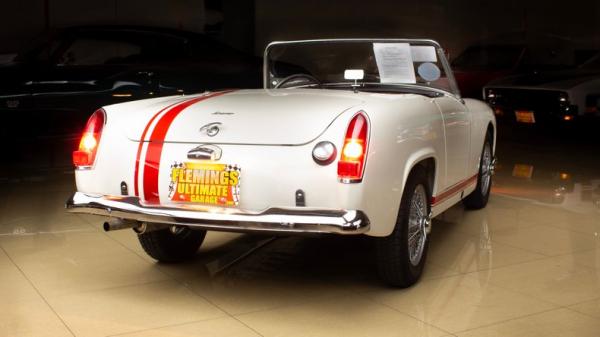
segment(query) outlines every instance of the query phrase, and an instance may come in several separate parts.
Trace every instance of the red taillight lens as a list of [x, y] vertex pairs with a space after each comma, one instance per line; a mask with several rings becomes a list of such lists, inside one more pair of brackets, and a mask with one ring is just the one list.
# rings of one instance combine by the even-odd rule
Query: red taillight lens
[[80, 141], [78, 150], [73, 152], [73, 164], [77, 167], [89, 167], [93, 165], [95, 160], [97, 150], [105, 120], [105, 112], [101, 109], [94, 112], [87, 122]]
[[368, 120], [366, 116], [362, 111], [353, 117], [348, 126], [341, 153], [340, 161], [338, 163], [338, 178], [343, 182], [359, 182], [362, 180], [365, 166], [368, 142]]

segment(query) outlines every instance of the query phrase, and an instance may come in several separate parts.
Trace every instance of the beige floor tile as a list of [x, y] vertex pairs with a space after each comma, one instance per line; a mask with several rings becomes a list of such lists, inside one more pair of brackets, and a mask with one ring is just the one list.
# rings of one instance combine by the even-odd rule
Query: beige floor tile
[[596, 298], [600, 295], [600, 271], [576, 264], [572, 256], [566, 255], [538, 260], [521, 264], [469, 274], [478, 277], [483, 284], [493, 284], [560, 305], [568, 305]]
[[52, 337], [73, 336], [67, 328], [45, 302], [41, 298], [18, 301], [13, 301], [9, 303], [4, 302], [4, 297], [2, 297], [2, 305], [0, 305], [0, 336], [15, 337]]
[[314, 299], [336, 297], [350, 292], [344, 287], [336, 287], [330, 283], [314, 280], [306, 279], [296, 284], [280, 280], [264, 280], [224, 279], [197, 278], [183, 281], [196, 293], [206, 298], [230, 314], [238, 314], [256, 311], [297, 305]]
[[230, 317], [221, 318], [163, 328], [147, 330], [134, 333], [130, 333], [119, 335], [119, 337], [173, 337], [196, 336], [225, 337], [260, 337], [258, 334], [235, 319]]
[[520, 210], [520, 220], [525, 221], [536, 224], [546, 224], [558, 221], [562, 222], [566, 222], [570, 221], [577, 216], [577, 213], [572, 212], [560, 207], [542, 205], [538, 204], [528, 204]]
[[600, 319], [600, 298], [594, 300], [576, 304], [569, 307], [570, 308], [581, 313], [583, 313], [597, 318]]
[[70, 214], [64, 213], [53, 215], [37, 215], [31, 216], [26, 213], [7, 222], [0, 224], [0, 239], [26, 236], [30, 236], [36, 234], [57, 233], [84, 232], [90, 232], [94, 230], [90, 225], [84, 222], [79, 218]]
[[29, 300], [40, 298], [38, 293], [15, 265], [7, 259], [3, 251], [0, 250], [0, 300], [3, 305], [6, 306], [13, 302]]
[[547, 225], [560, 228], [595, 236], [600, 236], [600, 213], [592, 214], [584, 214], [570, 213], [570, 217], [556, 219], [547, 223]]
[[497, 324], [456, 334], [459, 337], [598, 337], [600, 330], [600, 320], [585, 316], [566, 309], [560, 309], [551, 311], [512, 320]]
[[507, 230], [495, 232], [491, 234], [492, 241], [531, 251], [548, 256], [553, 256], [580, 251], [590, 250], [598, 246], [600, 242], [600, 238], [593, 236], [548, 226], [539, 225], [537, 226], [515, 230]]
[[130, 251], [121, 245], [100, 232], [94, 231], [90, 232], [77, 232], [55, 233], [28, 235], [22, 236], [0, 237], [0, 244], [11, 258], [17, 263], [22, 260], [37, 260], [76, 256], [84, 257], [93, 256], [100, 256], [110, 253], [125, 253]]
[[453, 231], [443, 226], [444, 224], [436, 227], [433, 233], [428, 254], [428, 263], [452, 269], [462, 273], [495, 268], [520, 263], [537, 259], [544, 258], [544, 255], [535, 253], [496, 242], [490, 241], [493, 234], [471, 235], [460, 232]]
[[450, 227], [455, 231], [473, 235], [486, 235], [492, 232], [510, 229], [513, 230], [534, 226], [536, 223], [521, 218], [524, 206], [530, 203], [526, 201], [522, 201], [495, 195], [492, 194], [488, 204], [483, 210], [466, 210], [462, 204], [458, 204], [435, 218], [442, 222], [444, 226]]
[[162, 272], [153, 265], [131, 252], [119, 253], [112, 253], [108, 252], [103, 255], [91, 256], [66, 255], [60, 257], [35, 260], [31, 259], [15, 260], [18, 265], [37, 288], [43, 296], [56, 296], [71, 293], [148, 283], [170, 279], [170, 277]]
[[600, 270], [600, 249], [596, 248], [591, 250], [578, 252], [566, 255], [567, 256], [571, 257], [574, 263], [593, 268]]
[[17, 184], [12, 187], [2, 186], [6, 194], [7, 198], [0, 198], [0, 224], [11, 223], [9, 222], [18, 221], [31, 217], [51, 218], [63, 216], [67, 214], [64, 209], [64, 204], [69, 195], [73, 192], [69, 191], [55, 191], [50, 187], [31, 184]]
[[173, 281], [166, 281], [149, 284], [67, 295], [48, 299], [50, 303], [56, 311], [77, 336], [103, 336], [136, 331], [221, 317], [225, 316], [224, 312], [178, 283]]
[[306, 304], [236, 316], [240, 320], [265, 337], [278, 336], [328, 336], [341, 336], [345, 337], [358, 336], [376, 336], [380, 337], [389, 336], [443, 336], [447, 333], [429, 325], [387, 307], [354, 295], [327, 299]]
[[376, 301], [390, 306], [401, 312], [408, 314], [430, 324], [450, 332], [455, 332], [491, 324], [509, 319], [550, 309], [556, 307], [543, 301], [489, 284], [483, 283], [473, 277], [463, 275], [452, 277], [421, 282], [406, 290], [378, 291], [366, 295]]
[[146, 254], [138, 240], [137, 235], [133, 230], [118, 230], [116, 231], [106, 232], [105, 235], [126, 248], [127, 249], [136, 254], [148, 262], [153, 263], [157, 262], [152, 258]]

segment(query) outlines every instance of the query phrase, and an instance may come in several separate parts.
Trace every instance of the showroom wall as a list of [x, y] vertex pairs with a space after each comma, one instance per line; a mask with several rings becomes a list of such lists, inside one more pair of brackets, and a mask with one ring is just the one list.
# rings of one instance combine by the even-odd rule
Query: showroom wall
[[594, 21], [600, 13], [600, 2], [589, 0], [572, 0], [567, 4], [544, 0], [420, 0], [372, 1], [356, 0], [332, 1], [310, 0], [88, 0], [21, 0], [17, 1], [4, 1], [0, 13], [0, 54], [13, 52], [47, 27], [60, 27], [79, 24], [98, 24], [107, 23], [153, 25], [177, 28], [201, 32], [207, 29], [221, 39], [241, 49], [260, 53], [268, 41], [280, 39], [336, 37], [424, 37], [438, 39], [454, 56], [472, 42], [508, 32], [525, 31], [561, 35], [600, 48], [600, 26]]
[[334, 1], [304, 0], [300, 1], [256, 0], [256, 50], [262, 50], [268, 41], [290, 38], [294, 39], [332, 37], [424, 37], [439, 40], [451, 54], [455, 55], [472, 42], [505, 33], [522, 31], [555, 34], [600, 47], [600, 27], [595, 21], [600, 11], [599, 1], [579, 0], [564, 2], [541, 0], [460, 0], [390, 1], [374, 0], [370, 1], [356, 0]]
[[24, 43], [43, 31], [47, 27], [61, 27], [84, 24], [130, 24], [147, 25], [176, 28], [194, 31], [203, 31], [205, 25], [212, 20], [219, 20], [218, 15], [206, 15], [205, 11], [204, 0], [179, 0], [175, 1], [161, 0], [157, 1], [139, 0], [120, 1], [116, 0], [20, 0], [3, 2], [0, 14], [0, 53], [9, 53], [19, 49]]

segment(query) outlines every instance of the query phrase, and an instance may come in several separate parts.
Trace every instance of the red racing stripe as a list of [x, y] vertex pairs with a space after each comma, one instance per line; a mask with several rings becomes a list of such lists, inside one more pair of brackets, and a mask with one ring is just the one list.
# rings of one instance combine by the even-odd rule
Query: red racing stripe
[[152, 204], [157, 204], [160, 202], [158, 189], [159, 181], [159, 169], [163, 146], [165, 137], [170, 126], [176, 117], [186, 108], [196, 103], [204, 100], [231, 92], [233, 90], [217, 92], [194, 98], [183, 102], [174, 106], [159, 119], [151, 134], [146, 153], [144, 164], [143, 182], [144, 186], [144, 198], [147, 203]]
[[477, 174], [465, 180], [454, 185], [441, 193], [437, 196], [432, 196], [431, 200], [432, 207], [446, 200], [452, 196], [465, 188], [472, 183], [477, 181]]
[[157, 117], [164, 111], [172, 107], [177, 104], [181, 103], [183, 101], [179, 101], [168, 106], [162, 109], [153, 116], [147, 124], [143, 132], [139, 141], [138, 148], [135, 165], [134, 176], [134, 190], [135, 196], [139, 196], [138, 177], [140, 159], [142, 150], [144, 143], [145, 138], [150, 126]]

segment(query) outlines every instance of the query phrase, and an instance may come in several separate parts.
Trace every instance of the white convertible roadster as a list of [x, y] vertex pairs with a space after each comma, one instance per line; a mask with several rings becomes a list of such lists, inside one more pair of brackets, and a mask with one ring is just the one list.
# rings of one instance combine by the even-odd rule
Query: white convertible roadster
[[419, 280], [425, 263], [432, 218], [462, 200], [468, 208], [483, 208], [488, 200], [494, 163], [496, 127], [492, 110], [482, 101], [461, 98], [442, 48], [432, 40], [374, 39], [338, 39], [270, 43], [264, 53], [264, 89], [222, 91], [144, 100], [103, 107], [90, 117], [77, 151], [73, 153], [77, 191], [67, 202], [68, 211], [106, 216], [105, 230], [134, 228], [146, 253], [159, 261], [174, 262], [193, 256], [201, 244], [207, 230], [291, 234], [329, 234], [350, 235], [365, 234], [376, 239], [376, 260], [382, 280], [392, 285], [406, 287]]

